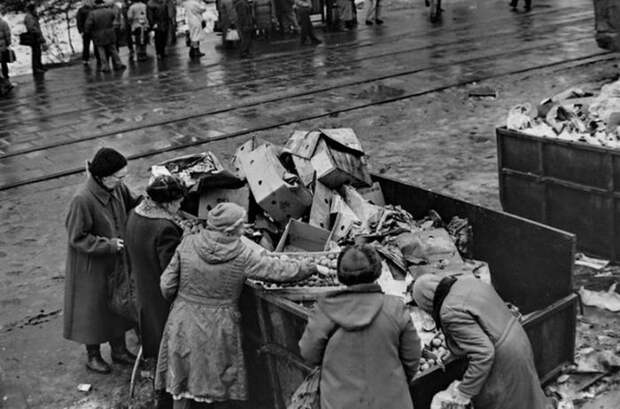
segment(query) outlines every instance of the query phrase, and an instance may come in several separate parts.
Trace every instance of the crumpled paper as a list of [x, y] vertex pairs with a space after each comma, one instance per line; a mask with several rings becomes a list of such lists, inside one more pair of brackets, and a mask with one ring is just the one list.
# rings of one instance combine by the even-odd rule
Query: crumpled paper
[[578, 291], [583, 305], [592, 306], [614, 312], [620, 311], [620, 294], [616, 293], [616, 282], [606, 291], [600, 291], [600, 292], [588, 290], [582, 287]]

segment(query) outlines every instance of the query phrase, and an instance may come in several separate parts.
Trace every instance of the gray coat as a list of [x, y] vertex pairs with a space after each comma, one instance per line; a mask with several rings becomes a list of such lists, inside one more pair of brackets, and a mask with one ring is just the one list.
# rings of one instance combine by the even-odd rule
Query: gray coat
[[460, 387], [461, 391], [472, 398], [475, 409], [546, 409], [547, 400], [540, 386], [528, 337], [516, 318], [510, 312], [503, 301], [491, 286], [475, 278], [459, 278], [451, 288], [440, 309], [440, 318], [445, 334], [448, 347], [453, 354], [467, 357], [469, 362]]
[[155, 383], [155, 389], [165, 389], [174, 396], [183, 396], [198, 400], [244, 400], [248, 398], [246, 372], [243, 354], [238, 301], [246, 278], [285, 282], [307, 277], [313, 271], [302, 266], [296, 261], [282, 261], [275, 257], [257, 252], [242, 242], [239, 238], [209, 230], [204, 230], [199, 234], [186, 236], [178, 247], [168, 266], [162, 275], [160, 284], [163, 296], [174, 301], [163, 334], [159, 353]]
[[417, 372], [421, 351], [421, 343], [403, 302], [396, 297], [383, 294], [378, 284], [374, 283], [351, 286], [345, 290], [331, 294], [320, 300], [314, 313], [310, 318], [299, 344], [301, 354], [305, 360], [314, 365], [321, 365], [320, 397], [322, 409], [413, 409], [409, 388], [409, 383]]
[[65, 285], [64, 338], [84, 344], [98, 344], [109, 341], [122, 335], [133, 325], [123, 318], [111, 312], [107, 306], [107, 284], [106, 275], [112, 271], [127, 271], [124, 253], [117, 252], [111, 238], [123, 238], [129, 210], [135, 206], [137, 200], [123, 183], [110, 192], [97, 183], [94, 179], [89, 178], [85, 184], [79, 188], [71, 202], [66, 220], [66, 225], [68, 236], [68, 251], [66, 264]]

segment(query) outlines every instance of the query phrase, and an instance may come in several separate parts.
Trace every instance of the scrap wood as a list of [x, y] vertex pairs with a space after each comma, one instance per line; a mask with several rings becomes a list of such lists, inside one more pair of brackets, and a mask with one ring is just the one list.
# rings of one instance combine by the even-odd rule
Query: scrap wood
[[607, 291], [600, 291], [600, 292], [588, 290], [582, 286], [578, 292], [584, 305], [597, 307], [598, 308], [605, 309], [614, 312], [620, 311], [620, 294], [616, 293], [616, 283], [613, 283]]
[[575, 264], [582, 266], [588, 267], [597, 270], [601, 270], [609, 265], [610, 261], [608, 260], [600, 259], [589, 257], [582, 253], [577, 253], [575, 259]]

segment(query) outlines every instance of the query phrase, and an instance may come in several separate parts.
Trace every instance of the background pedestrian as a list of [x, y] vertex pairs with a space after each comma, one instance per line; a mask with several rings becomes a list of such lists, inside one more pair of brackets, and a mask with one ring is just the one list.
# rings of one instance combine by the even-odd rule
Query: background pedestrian
[[0, 15], [0, 65], [2, 77], [6, 82], [7, 89], [13, 88], [9, 80], [9, 70], [8, 65], [10, 61], [10, 46], [12, 42], [11, 37], [11, 33], [10, 28], [7, 22]]
[[96, 7], [88, 15], [85, 25], [85, 32], [91, 36], [96, 47], [101, 60], [101, 67], [96, 67], [103, 72], [110, 72], [110, 60], [111, 58], [114, 70], [122, 70], [127, 67], [121, 62], [116, 45], [116, 35], [114, 22], [117, 17], [114, 8], [116, 6], [104, 4], [104, 0], [95, 0]]
[[251, 54], [250, 50], [254, 31], [253, 21], [250, 6], [247, 0], [233, 0], [233, 4], [237, 17], [237, 29], [239, 33], [240, 39], [239, 49], [241, 58], [250, 58]]
[[[524, 10], [526, 11], [530, 11], [531, 9], [531, 4], [532, 0], [524, 0]], [[513, 11], [516, 11], [519, 0], [511, 0], [510, 5], [511, 6]]]
[[300, 26], [300, 41], [301, 45], [305, 44], [307, 39], [311, 40], [311, 44], [319, 44], [322, 42], [315, 36], [312, 23], [310, 19], [310, 15], [312, 8], [312, 4], [311, 0], [295, 0], [298, 22]]
[[42, 33], [39, 21], [39, 18], [35, 3], [29, 3], [26, 7], [26, 12], [24, 22], [27, 32], [31, 34], [32, 41], [30, 45], [31, 49], [32, 65], [32, 71], [34, 75], [38, 75], [47, 71], [42, 64], [42, 46], [46, 43]]
[[371, 25], [375, 23], [379, 25], [383, 24], [383, 20], [380, 19], [380, 0], [365, 0], [364, 8], [366, 9], [366, 13], [365, 24], [367, 25]]
[[206, 10], [204, 3], [200, 0], [186, 0], [183, 4], [189, 31], [190, 49], [189, 54], [190, 58], [199, 58], [204, 55], [200, 50], [200, 40], [203, 35], [203, 14]]
[[[92, 42], [92, 38], [89, 34], [85, 32], [85, 24], [89, 14], [95, 7], [94, 0], [83, 0], [82, 5], [78, 10], [76, 16], [76, 24], [78, 31], [82, 37], [83, 50], [82, 53], [82, 61], [84, 65], [88, 65], [90, 57], [90, 47]], [[101, 61], [98, 53], [97, 52], [96, 47], [94, 47], [94, 54], [97, 62], [97, 66], [101, 66]]]
[[147, 51], [146, 51], [149, 38], [149, 26], [147, 16], [147, 5], [141, 0], [134, 0], [130, 6], [127, 13], [127, 20], [132, 34], [134, 38], [134, 42], [136, 49], [137, 57], [138, 61], [143, 61], [147, 59]]
[[135, 324], [112, 311], [108, 303], [109, 299], [107, 278], [109, 274], [128, 274], [123, 240], [128, 213], [139, 201], [122, 182], [127, 173], [127, 162], [124, 156], [115, 150], [108, 148], [100, 148], [88, 165], [89, 175], [87, 181], [78, 189], [71, 202], [66, 220], [66, 227], [68, 235], [68, 251], [66, 265], [64, 317], [64, 338], [86, 345], [87, 359], [86, 367], [92, 371], [105, 374], [111, 372], [111, 366], [101, 357], [100, 344], [109, 342], [111, 346], [111, 357], [114, 362], [130, 366], [136, 357], [128, 352], [125, 342], [125, 332]]
[[165, 51], [168, 39], [169, 22], [168, 7], [164, 2], [164, 0], [150, 0], [147, 4], [147, 15], [150, 26], [155, 35], [155, 47], [158, 60], [164, 58], [166, 54]]

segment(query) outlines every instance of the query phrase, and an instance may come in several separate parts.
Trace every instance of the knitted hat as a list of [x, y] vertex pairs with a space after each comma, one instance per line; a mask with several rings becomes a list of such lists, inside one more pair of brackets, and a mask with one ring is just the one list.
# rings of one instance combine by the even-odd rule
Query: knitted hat
[[234, 203], [227, 202], [217, 204], [208, 214], [207, 219], [207, 228], [211, 230], [220, 231], [229, 233], [234, 231], [240, 224], [245, 222], [246, 212], [242, 207]]
[[365, 244], [346, 247], [340, 254], [338, 258], [337, 271], [339, 281], [346, 285], [350, 285], [374, 282], [381, 274], [381, 261], [380, 257], [376, 251], [372, 246]]
[[423, 310], [431, 314], [433, 310], [433, 302], [436, 290], [441, 280], [440, 276], [432, 274], [425, 274], [416, 279], [412, 289], [412, 297], [418, 306]]
[[117, 151], [113, 149], [104, 147], [98, 150], [93, 159], [89, 164], [89, 170], [92, 175], [96, 177], [104, 177], [112, 175], [123, 168], [127, 165], [127, 161], [125, 157]]
[[154, 178], [145, 191], [153, 201], [160, 203], [166, 203], [183, 198], [186, 193], [186, 189], [182, 180], [174, 176], [168, 175], [161, 175]]

